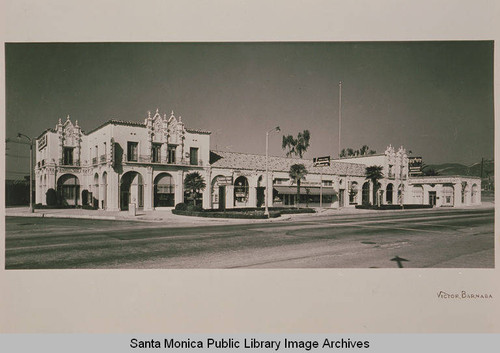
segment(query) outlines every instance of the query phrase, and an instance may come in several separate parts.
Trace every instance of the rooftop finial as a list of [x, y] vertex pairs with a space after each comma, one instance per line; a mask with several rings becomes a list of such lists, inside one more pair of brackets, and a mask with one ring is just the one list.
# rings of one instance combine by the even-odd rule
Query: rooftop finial
[[172, 110], [171, 112], [171, 116], [174, 116], [174, 111]]
[[178, 121], [181, 122], [182, 122], [182, 117], [180, 115]]
[[148, 118], [151, 118], [151, 111], [148, 111]]
[[160, 113], [159, 112], [159, 108], [156, 109], [156, 114]]
[[70, 120], [70, 117], [68, 113], [67, 118], [67, 120]]
[[75, 120], [75, 127], [78, 127], [78, 120]]
[[58, 124], [61, 125], [62, 123], [62, 121], [60, 117], [58, 120]]

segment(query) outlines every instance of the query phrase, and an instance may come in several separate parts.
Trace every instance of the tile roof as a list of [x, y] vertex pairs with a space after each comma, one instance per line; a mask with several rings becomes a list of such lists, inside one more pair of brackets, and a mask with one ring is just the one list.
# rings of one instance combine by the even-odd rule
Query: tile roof
[[[326, 167], [313, 167], [313, 161], [305, 159], [278, 157], [274, 156], [269, 156], [269, 171], [275, 171], [288, 172], [292, 164], [303, 163], [310, 174], [319, 174], [323, 171], [323, 174], [359, 176], [365, 176], [365, 170], [366, 166], [363, 164], [332, 161], [330, 166]], [[217, 151], [211, 151], [210, 156], [210, 163], [213, 168], [224, 168], [254, 170], [265, 170], [265, 155], [259, 155], [235, 152]]]
[[186, 128], [186, 131], [190, 133], [207, 134], [211, 134], [211, 131], [199, 129], [192, 129]]

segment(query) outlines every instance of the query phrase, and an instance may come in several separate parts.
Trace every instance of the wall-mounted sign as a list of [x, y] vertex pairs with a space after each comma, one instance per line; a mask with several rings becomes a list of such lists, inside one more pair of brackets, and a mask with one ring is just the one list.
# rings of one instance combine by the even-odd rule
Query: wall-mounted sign
[[321, 157], [313, 158], [313, 163], [314, 167], [321, 166], [330, 166], [330, 156], [324, 156], [326, 157]]
[[42, 150], [43, 148], [47, 146], [47, 136], [45, 133], [45, 135], [41, 137], [38, 141], [38, 150]]

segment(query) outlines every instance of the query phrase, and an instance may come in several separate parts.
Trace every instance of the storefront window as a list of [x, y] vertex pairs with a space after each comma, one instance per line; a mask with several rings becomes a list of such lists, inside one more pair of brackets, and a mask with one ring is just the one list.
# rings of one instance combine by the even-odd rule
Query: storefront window
[[234, 193], [235, 200], [238, 202], [246, 202], [248, 197], [248, 187], [249, 189], [248, 181], [246, 177], [241, 176], [235, 180]]

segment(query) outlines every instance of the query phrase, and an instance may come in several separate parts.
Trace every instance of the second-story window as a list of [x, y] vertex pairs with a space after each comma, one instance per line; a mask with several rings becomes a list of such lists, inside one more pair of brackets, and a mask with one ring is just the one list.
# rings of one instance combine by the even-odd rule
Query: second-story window
[[322, 183], [323, 181], [323, 186], [333, 186], [333, 181], [331, 180], [323, 180]]
[[64, 147], [63, 152], [63, 164], [66, 165], [73, 165], [73, 147]]
[[176, 146], [174, 145], [169, 145], [168, 148], [168, 156], [167, 163], [174, 164], [176, 163]]
[[161, 160], [161, 144], [159, 143], [153, 143], [152, 146], [152, 162], [155, 163], [159, 163]]
[[138, 161], [138, 143], [136, 142], [128, 142], [127, 145], [127, 160], [130, 161]]
[[190, 164], [193, 165], [198, 165], [198, 148], [191, 147], [190, 150]]

